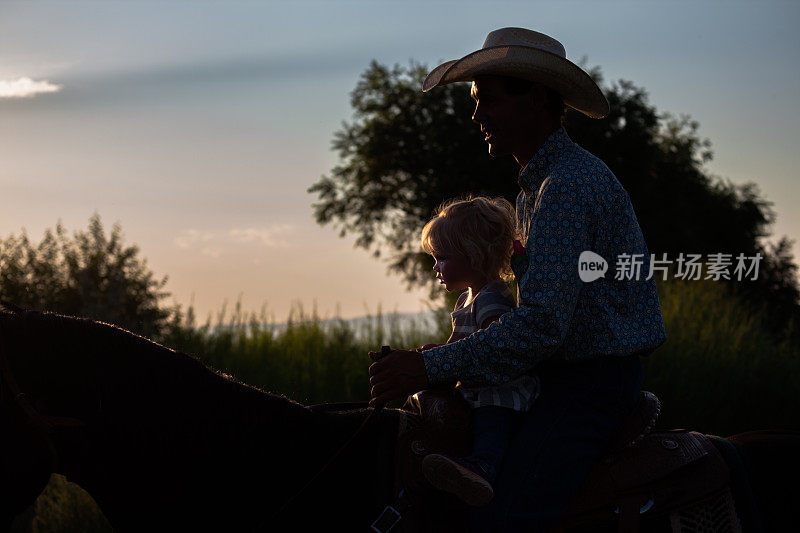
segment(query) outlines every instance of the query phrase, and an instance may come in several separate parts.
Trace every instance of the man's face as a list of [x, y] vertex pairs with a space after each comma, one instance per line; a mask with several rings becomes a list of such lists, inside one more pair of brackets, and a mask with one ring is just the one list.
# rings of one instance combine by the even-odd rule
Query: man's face
[[481, 130], [485, 135], [485, 140], [489, 145], [489, 153], [494, 157], [511, 154], [517, 155], [519, 149], [525, 147], [533, 129], [533, 121], [537, 120], [532, 103], [532, 95], [528, 93], [517, 95], [507, 94], [501, 78], [493, 76], [483, 76], [473, 82], [471, 94], [477, 105], [471, 119], [481, 126]]

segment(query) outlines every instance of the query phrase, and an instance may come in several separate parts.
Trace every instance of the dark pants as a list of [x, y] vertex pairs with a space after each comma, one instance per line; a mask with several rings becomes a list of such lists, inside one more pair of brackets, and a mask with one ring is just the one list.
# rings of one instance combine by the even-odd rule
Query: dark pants
[[472, 416], [474, 432], [473, 437], [473, 452], [468, 459], [479, 464], [483, 467], [480, 474], [487, 478], [491, 483], [495, 482], [496, 474], [500, 468], [513, 432], [523, 413], [508, 408], [496, 406], [484, 406], [473, 409]]
[[523, 416], [507, 450], [496, 480], [494, 499], [486, 506], [474, 509], [470, 517], [470, 523], [474, 531], [531, 532], [546, 532], [566, 513], [573, 495], [594, 463], [599, 459], [611, 437], [635, 404], [642, 382], [642, 368], [638, 356], [608, 357], [578, 362], [546, 361], [536, 368], [541, 380], [541, 393], [530, 411]]

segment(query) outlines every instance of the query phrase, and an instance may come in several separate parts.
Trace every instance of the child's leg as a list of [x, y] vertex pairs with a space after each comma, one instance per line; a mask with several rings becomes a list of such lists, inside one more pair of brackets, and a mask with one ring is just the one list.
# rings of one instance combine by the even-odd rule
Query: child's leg
[[514, 423], [518, 416], [517, 412], [509, 408], [492, 406], [474, 408], [472, 413], [474, 442], [473, 453], [467, 458], [480, 464], [484, 472], [477, 472], [485, 475], [488, 481], [493, 482], [507, 448]]
[[426, 478], [434, 487], [454, 494], [467, 504], [475, 506], [484, 505], [492, 499], [494, 492], [492, 486], [501, 462], [508, 446], [512, 429], [517, 413], [507, 408], [489, 406], [473, 409], [474, 439], [473, 455], [457, 458], [442, 454], [430, 454], [423, 460], [423, 471]]

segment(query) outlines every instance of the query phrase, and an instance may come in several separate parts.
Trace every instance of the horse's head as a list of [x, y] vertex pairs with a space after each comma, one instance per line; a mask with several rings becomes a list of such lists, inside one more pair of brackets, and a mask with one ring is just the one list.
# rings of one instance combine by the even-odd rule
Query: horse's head
[[0, 528], [8, 527], [12, 519], [26, 507], [32, 503], [48, 482], [51, 473], [56, 469], [57, 457], [51, 429], [33, 405], [26, 390], [31, 390], [24, 384], [22, 389], [17, 378], [22, 374], [18, 360], [24, 356], [19, 348], [24, 342], [21, 335], [23, 319], [27, 312], [12, 305], [2, 303], [11, 313], [0, 313], [0, 430], [4, 436], [0, 443], [0, 495]]
[[0, 467], [0, 530], [4, 531], [9, 527], [11, 520], [33, 502], [45, 487], [54, 469], [53, 456], [46, 438], [34, 427], [27, 423], [23, 415], [12, 407], [3, 387], [3, 400], [0, 404]]
[[89, 434], [102, 422], [103, 366], [98, 364], [99, 354], [89, 339], [91, 330], [98, 328], [93, 322], [53, 314], [28, 311], [3, 304], [10, 312], [0, 311], [0, 434], [0, 480], [0, 525], [32, 503], [47, 483], [52, 472], [64, 473], [68, 467], [83, 460], [90, 453]]
[[[26, 403], [43, 416], [80, 419], [86, 423], [96, 417], [100, 408], [101, 370], [97, 363], [98, 355], [87, 343], [91, 321], [61, 316], [55, 314], [16, 310], [10, 313], [0, 313], [0, 348], [3, 352], [4, 362], [3, 383], [16, 396], [22, 394]], [[18, 403], [21, 398], [12, 398]]]

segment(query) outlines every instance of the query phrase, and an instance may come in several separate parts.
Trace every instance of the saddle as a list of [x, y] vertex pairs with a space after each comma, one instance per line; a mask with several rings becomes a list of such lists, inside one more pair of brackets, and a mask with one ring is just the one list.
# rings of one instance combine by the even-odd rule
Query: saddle
[[[595, 530], [600, 523], [621, 531], [636, 531], [645, 517], [670, 515], [670, 520], [675, 521], [675, 511], [730, 493], [728, 467], [709, 438], [699, 433], [681, 430], [659, 433], [651, 433], [660, 412], [660, 401], [652, 393], [642, 391], [633, 412], [625, 419], [612, 439], [604, 456], [590, 471], [575, 496], [567, 515], [556, 530]], [[457, 456], [467, 455], [471, 448], [470, 408], [451, 387], [423, 391], [408, 398], [402, 409], [405, 415], [401, 423], [396, 454], [398, 488], [423, 486], [422, 460], [428, 453], [444, 453]], [[731, 498], [726, 499], [733, 521], [736, 517]], [[741, 530], [735, 524], [732, 531]]]

